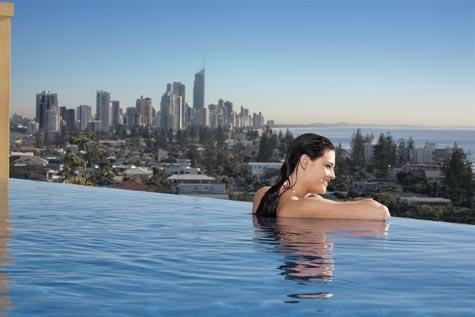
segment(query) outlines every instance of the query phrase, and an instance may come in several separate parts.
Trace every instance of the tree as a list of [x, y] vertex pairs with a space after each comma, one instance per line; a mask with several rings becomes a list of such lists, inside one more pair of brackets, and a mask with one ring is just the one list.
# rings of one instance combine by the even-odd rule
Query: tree
[[397, 160], [397, 147], [394, 142], [392, 136], [388, 133], [387, 137], [384, 133], [381, 133], [378, 139], [378, 144], [375, 148], [374, 155], [375, 166], [377, 170], [376, 175], [382, 178], [387, 178], [388, 176], [389, 167], [394, 166]]
[[[87, 177], [84, 176], [84, 171], [85, 161], [79, 155], [69, 152], [65, 155], [63, 169], [63, 176], [65, 180], [70, 183], [76, 184], [80, 184], [85, 185], [86, 183]], [[76, 173], [77, 169], [83, 172], [81, 173]]]
[[406, 141], [402, 138], [401, 137], [397, 146], [397, 160], [398, 166], [401, 166], [409, 162], [410, 160], [410, 154], [408, 146], [406, 145]]
[[363, 168], [364, 164], [364, 141], [363, 137], [361, 133], [361, 129], [357, 129], [356, 133], [353, 134], [351, 142], [351, 153], [352, 165], [355, 170], [360, 170]]
[[410, 163], [413, 153], [413, 152], [415, 149], [415, 143], [411, 136], [409, 138], [406, 145], [407, 150], [409, 157], [409, 161]]
[[462, 148], [459, 148], [455, 145], [450, 156], [443, 162], [442, 171], [444, 176], [443, 181], [445, 196], [452, 200], [455, 205], [467, 207], [472, 207], [472, 200], [474, 196], [474, 188], [472, 180], [472, 164]]
[[173, 192], [173, 188], [171, 184], [167, 179], [167, 177], [159, 167], [154, 167], [153, 170], [153, 174], [152, 178], [150, 182], [155, 186], [155, 190], [158, 192], [167, 193], [171, 193]]
[[256, 160], [260, 162], [264, 162], [275, 161], [276, 159], [275, 155], [274, 153], [277, 148], [278, 144], [278, 140], [276, 135], [269, 133], [263, 133], [260, 139], [259, 148], [258, 154]]
[[88, 167], [90, 167], [90, 152], [90, 148], [89, 143], [94, 136], [93, 134], [89, 136], [85, 136], [81, 138], [72, 138], [70, 141], [71, 144], [76, 145], [78, 150], [77, 154], [70, 152], [67, 153], [65, 159], [65, 165], [66, 175], [71, 178], [75, 176], [78, 170], [77, 179], [72, 178], [70, 181], [86, 185], [90, 183], [90, 176], [88, 172]]
[[293, 141], [294, 139], [293, 134], [289, 131], [291, 130], [287, 129], [284, 136], [282, 137], [282, 141], [279, 137], [279, 149], [283, 157], [284, 156], [285, 156], [290, 145]]
[[336, 190], [341, 191], [348, 191], [349, 188], [348, 185], [350, 182], [349, 176], [349, 172], [350, 162], [346, 151], [342, 147], [341, 142], [336, 149], [335, 154], [335, 171], [336, 177], [334, 186]]

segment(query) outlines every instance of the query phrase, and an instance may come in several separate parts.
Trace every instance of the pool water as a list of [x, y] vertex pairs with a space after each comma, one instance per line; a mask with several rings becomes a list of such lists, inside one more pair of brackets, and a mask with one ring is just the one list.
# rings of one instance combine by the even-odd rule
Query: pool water
[[306, 219], [276, 221], [252, 218], [249, 203], [181, 196], [10, 179], [8, 193], [3, 185], [0, 208], [0, 316], [306, 316], [313, 315], [336, 316], [470, 316], [475, 314], [475, 226], [397, 218], [391, 218], [390, 226], [379, 222], [339, 221], [321, 221]]

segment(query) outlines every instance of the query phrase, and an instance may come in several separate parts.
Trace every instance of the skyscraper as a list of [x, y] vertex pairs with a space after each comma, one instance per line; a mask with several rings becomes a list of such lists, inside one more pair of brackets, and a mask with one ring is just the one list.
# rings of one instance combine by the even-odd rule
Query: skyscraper
[[120, 124], [124, 123], [122, 121], [120, 109], [120, 102], [116, 100], [112, 100], [114, 101], [111, 101], [111, 105], [112, 123], [112, 127], [115, 128]]
[[181, 103], [179, 106], [179, 129], [184, 129], [186, 128], [188, 124], [187, 119], [187, 111], [185, 99], [185, 85], [180, 82], [173, 82], [173, 93], [177, 96], [181, 97]]
[[136, 100], [136, 113], [141, 115], [143, 121], [138, 123], [138, 124], [143, 126], [148, 127], [152, 126], [153, 121], [154, 117], [153, 119], [152, 99], [147, 97], [145, 99], [142, 95], [140, 98]]
[[96, 94], [96, 119], [100, 121], [101, 125], [100, 130], [103, 131], [109, 131], [111, 124], [111, 116], [110, 93], [102, 90], [98, 90]]
[[60, 107], [60, 119], [64, 120], [65, 122], [66, 118], [66, 112], [67, 108], [65, 106], [61, 106], [63, 107]]
[[135, 107], [127, 107], [126, 110], [125, 117], [126, 125], [131, 129], [135, 127], [136, 127], [137, 123], [137, 118], [136, 120], [137, 112]]
[[76, 116], [78, 127], [81, 131], [85, 131], [88, 127], [89, 121], [93, 120], [92, 119], [92, 110], [90, 106], [86, 105], [80, 105], [80, 106], [76, 108]]
[[206, 121], [204, 118], [204, 111], [203, 111], [205, 104], [205, 69], [203, 68], [202, 70], [195, 74], [194, 84], [193, 91], [193, 106], [194, 110], [195, 124], [199, 126], [203, 126]]
[[73, 109], [66, 109], [65, 111], [65, 115], [64, 119], [66, 124], [66, 128], [70, 131], [75, 129], [76, 127], [76, 122], [75, 110]]
[[44, 131], [53, 132], [59, 132], [59, 114], [58, 99], [57, 94], [46, 90], [36, 95], [36, 120], [39, 124], [39, 129]]
[[234, 121], [233, 103], [230, 101], [225, 101], [224, 104], [224, 116], [225, 120], [224, 124], [226, 128], [233, 128], [235, 124]]
[[167, 131], [171, 129], [173, 132], [177, 132], [181, 127], [181, 106], [183, 102], [182, 97], [175, 94], [172, 88], [172, 85], [168, 83], [166, 91], [163, 95], [161, 99], [160, 110], [160, 115], [161, 121], [160, 126], [162, 130]]

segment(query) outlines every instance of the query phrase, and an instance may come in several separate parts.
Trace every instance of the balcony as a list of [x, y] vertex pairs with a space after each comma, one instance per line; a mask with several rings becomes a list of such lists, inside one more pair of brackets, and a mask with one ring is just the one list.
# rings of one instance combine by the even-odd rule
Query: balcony
[[219, 316], [232, 315], [255, 316], [306, 316], [315, 313], [334, 316], [458, 316], [473, 314], [473, 297], [475, 250], [475, 231], [474, 226], [396, 218], [391, 219], [390, 228], [379, 222], [300, 220], [264, 221], [251, 218], [249, 203], [182, 196], [10, 179], [8, 191], [5, 183], [1, 186], [0, 227], [0, 316]]

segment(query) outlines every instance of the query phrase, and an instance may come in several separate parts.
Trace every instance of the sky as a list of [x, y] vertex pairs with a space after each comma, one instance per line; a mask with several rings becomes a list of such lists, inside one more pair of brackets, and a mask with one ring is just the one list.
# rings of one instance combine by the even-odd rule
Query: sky
[[112, 100], [119, 100], [122, 108], [133, 106], [141, 95], [152, 98], [154, 108], [160, 110], [160, 99], [168, 82], [178, 81], [186, 84], [186, 99], [191, 106], [194, 75], [204, 64], [206, 71], [205, 104], [217, 103], [220, 98], [232, 101], [235, 108], [243, 106], [279, 123], [299, 124], [343, 122], [365, 124], [395, 124], [475, 127], [475, 1], [404, 1], [298, 1], [246, 1], [58, 0], [16, 0], [12, 27], [12, 112], [34, 118], [36, 94], [46, 89], [58, 93], [59, 105], [71, 108], [85, 103], [95, 108], [96, 90], [109, 90]]

